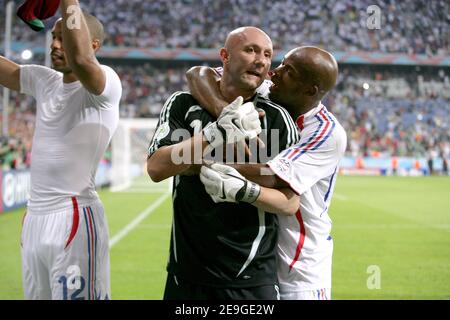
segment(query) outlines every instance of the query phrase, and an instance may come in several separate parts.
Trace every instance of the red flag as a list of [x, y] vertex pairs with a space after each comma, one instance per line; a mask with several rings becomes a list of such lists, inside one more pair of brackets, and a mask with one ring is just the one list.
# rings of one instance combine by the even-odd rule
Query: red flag
[[42, 21], [51, 17], [55, 15], [60, 3], [60, 0], [26, 0], [19, 8], [17, 12], [18, 17], [20, 18], [35, 31], [41, 31], [46, 27]]

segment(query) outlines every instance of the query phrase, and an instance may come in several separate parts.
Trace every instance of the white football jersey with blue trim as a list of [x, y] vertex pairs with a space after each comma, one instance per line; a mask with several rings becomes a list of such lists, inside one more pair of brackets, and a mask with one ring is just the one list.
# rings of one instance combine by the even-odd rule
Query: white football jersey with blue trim
[[287, 182], [294, 191], [300, 195], [300, 206], [295, 216], [279, 216], [279, 222], [280, 228], [278, 246], [278, 254], [281, 263], [278, 264], [278, 274], [281, 292], [290, 292], [331, 288], [331, 266], [333, 243], [330, 233], [332, 223], [328, 213], [338, 170], [339, 163], [345, 152], [347, 139], [345, 131], [336, 118], [328, 111], [324, 105], [319, 106], [298, 118], [296, 122], [300, 130], [300, 142], [284, 151], [268, 163], [271, 169], [282, 179]]

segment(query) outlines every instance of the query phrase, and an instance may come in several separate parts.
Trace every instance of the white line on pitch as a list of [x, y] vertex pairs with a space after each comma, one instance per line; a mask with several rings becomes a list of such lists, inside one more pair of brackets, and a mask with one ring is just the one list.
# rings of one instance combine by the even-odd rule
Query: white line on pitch
[[333, 196], [333, 198], [335, 198], [339, 200], [347, 201], [348, 199], [348, 198], [340, 194], [334, 193]]
[[138, 227], [140, 230], [141, 228], [145, 229], [170, 229], [172, 225], [170, 224], [141, 224]]
[[171, 193], [167, 193], [158, 198], [158, 200], [144, 210], [133, 220], [126, 226], [111, 238], [109, 242], [109, 247], [111, 248], [116, 244], [122, 239], [137, 226], [148, 216], [163, 203], [166, 199], [170, 197]]

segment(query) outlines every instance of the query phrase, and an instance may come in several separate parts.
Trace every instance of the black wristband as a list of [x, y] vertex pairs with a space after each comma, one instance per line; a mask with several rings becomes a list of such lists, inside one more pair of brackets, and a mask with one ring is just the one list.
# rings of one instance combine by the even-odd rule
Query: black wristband
[[260, 185], [257, 184], [253, 182], [246, 180], [246, 181], [243, 187], [237, 192], [236, 196], [236, 200], [244, 202], [251, 203], [255, 202], [259, 196], [261, 189]]

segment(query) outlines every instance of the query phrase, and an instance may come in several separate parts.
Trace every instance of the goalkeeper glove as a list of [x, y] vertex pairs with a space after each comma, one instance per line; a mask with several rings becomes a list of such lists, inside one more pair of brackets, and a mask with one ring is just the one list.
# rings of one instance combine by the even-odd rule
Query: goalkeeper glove
[[256, 201], [260, 193], [261, 189], [259, 185], [246, 179], [238, 171], [231, 167], [226, 165], [215, 163], [210, 168], [203, 165], [201, 169], [200, 178], [205, 187], [206, 190], [215, 203], [222, 202], [232, 202], [236, 203], [241, 201], [244, 202], [252, 203]]
[[216, 121], [210, 124], [203, 129], [204, 136], [209, 143], [212, 149], [216, 148], [224, 144], [227, 144], [244, 141], [246, 139], [255, 139], [261, 131], [261, 125], [259, 119], [259, 115], [252, 102], [243, 103], [243, 98], [239, 95], [232, 103], [225, 107]]

